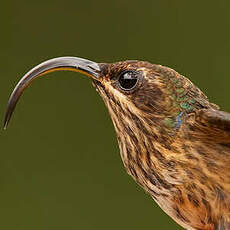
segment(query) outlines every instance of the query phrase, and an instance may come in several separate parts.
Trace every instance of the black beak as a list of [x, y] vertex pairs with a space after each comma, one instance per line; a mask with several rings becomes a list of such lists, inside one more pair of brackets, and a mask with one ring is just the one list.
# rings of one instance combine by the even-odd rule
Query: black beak
[[99, 81], [100, 75], [101, 70], [99, 65], [96, 63], [85, 59], [74, 57], [58, 57], [60, 58], [55, 58], [44, 62], [38, 65], [24, 75], [20, 81], [18, 83], [14, 89], [12, 93], [8, 102], [8, 105], [5, 117], [4, 125], [4, 129], [6, 129], [9, 122], [12, 114], [19, 99], [23, 92], [29, 85], [33, 80], [48, 73], [61, 70], [73, 71], [82, 73], [94, 79]]

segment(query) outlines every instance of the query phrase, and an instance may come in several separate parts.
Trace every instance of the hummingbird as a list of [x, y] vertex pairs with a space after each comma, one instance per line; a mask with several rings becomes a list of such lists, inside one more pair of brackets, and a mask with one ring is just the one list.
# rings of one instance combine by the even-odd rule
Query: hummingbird
[[17, 103], [24, 90], [28, 87], [33, 80], [51, 72], [62, 70], [79, 72], [89, 77], [107, 107], [116, 132], [121, 157], [128, 174], [137, 182], [172, 219], [185, 229], [192, 230], [225, 230], [230, 229], [230, 114], [220, 110], [218, 106], [210, 102], [205, 94], [187, 78], [170, 68], [144, 61], [132, 60], [111, 63], [99, 63], [76, 57], [59, 57], [43, 62], [27, 72], [17, 84], [10, 97], [5, 117], [4, 127], [6, 128]]

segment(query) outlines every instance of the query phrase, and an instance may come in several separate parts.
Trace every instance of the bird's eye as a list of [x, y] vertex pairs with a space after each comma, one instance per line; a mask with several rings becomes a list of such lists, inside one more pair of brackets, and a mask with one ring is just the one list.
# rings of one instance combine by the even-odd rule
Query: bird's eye
[[118, 81], [120, 86], [123, 90], [130, 90], [134, 88], [137, 84], [138, 80], [138, 73], [133, 71], [127, 71], [122, 73], [121, 72], [121, 76], [120, 74]]

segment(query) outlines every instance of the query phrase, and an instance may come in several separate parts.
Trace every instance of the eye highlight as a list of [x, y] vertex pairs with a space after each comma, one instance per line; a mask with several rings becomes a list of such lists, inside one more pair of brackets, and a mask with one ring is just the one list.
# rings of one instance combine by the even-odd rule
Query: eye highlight
[[138, 73], [134, 71], [124, 71], [126, 72], [122, 72], [119, 77], [118, 80], [120, 88], [124, 90], [130, 90], [132, 89], [137, 85], [138, 81]]

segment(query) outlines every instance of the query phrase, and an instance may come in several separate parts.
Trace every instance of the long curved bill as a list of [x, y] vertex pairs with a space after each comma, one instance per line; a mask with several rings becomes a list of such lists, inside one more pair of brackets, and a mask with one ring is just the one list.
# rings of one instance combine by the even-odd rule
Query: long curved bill
[[38, 65], [24, 75], [20, 81], [18, 83], [14, 89], [9, 99], [4, 123], [4, 129], [6, 129], [9, 122], [12, 114], [20, 97], [25, 89], [26, 89], [33, 80], [48, 73], [61, 70], [73, 71], [82, 73], [94, 79], [99, 80], [100, 76], [100, 71], [101, 73], [100, 66], [96, 63], [85, 59], [74, 57], [58, 57], [60, 58], [55, 58], [44, 62]]

